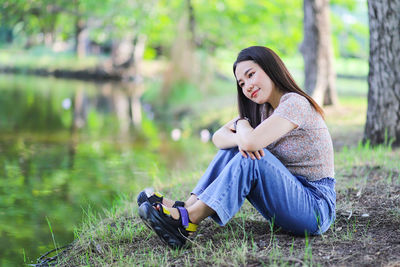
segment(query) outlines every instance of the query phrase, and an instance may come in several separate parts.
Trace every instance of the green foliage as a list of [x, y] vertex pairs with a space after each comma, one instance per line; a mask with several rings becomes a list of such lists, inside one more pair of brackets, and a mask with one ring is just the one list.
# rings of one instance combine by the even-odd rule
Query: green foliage
[[342, 57], [349, 57], [368, 58], [368, 45], [369, 31], [367, 17], [367, 6], [366, 1], [356, 1], [354, 0], [350, 1], [336, 0], [331, 2], [331, 16], [333, 40], [336, 54]]
[[146, 47], [145, 51], [144, 52], [143, 58], [146, 60], [151, 60], [156, 58], [157, 53], [155, 49], [151, 47]]
[[[209, 1], [196, 1], [194, 8], [197, 16], [198, 28], [198, 35], [204, 42], [204, 47], [227, 47], [231, 49], [238, 50], [251, 45], [265, 45], [274, 48], [283, 53], [292, 54], [297, 51], [297, 47], [302, 38], [301, 28], [302, 18], [302, 10], [300, 1], [291, 2], [285, 1], [246, 1], [242, 0], [236, 1], [228, 1], [214, 1], [210, 4], [205, 4]], [[285, 10], [285, 12], [280, 11]]]
[[[171, 1], [160, 0], [138, 1], [107, 0], [100, 3], [94, 0], [82, 1], [62, 1], [36, 0], [31, 2], [21, 1], [6, 1], [1, 4], [4, 11], [0, 18], [4, 27], [13, 29], [15, 38], [31, 42], [40, 34], [53, 34], [56, 40], [66, 40], [75, 38], [76, 23], [81, 21], [83, 27], [88, 27], [91, 39], [101, 44], [109, 44], [113, 41], [122, 39], [128, 36], [146, 35], [149, 47], [163, 47], [167, 53], [177, 35], [178, 23], [188, 10], [187, 2], [175, 0]], [[302, 1], [222, 0], [207, 1], [192, 1], [195, 23], [194, 39], [199, 46], [213, 52], [217, 48], [227, 48], [236, 50], [254, 44], [269, 46], [287, 55], [291, 55], [297, 52], [299, 44], [302, 40]], [[356, 13], [364, 3], [353, 1], [336, 0], [331, 2], [333, 9], [333, 31], [338, 38], [343, 39], [340, 35], [345, 30], [350, 37], [357, 36], [352, 42], [365, 49], [364, 41], [367, 33], [365, 24], [345, 24], [344, 20], [334, 18], [343, 14], [349, 17]], [[348, 54], [361, 53], [355, 44], [339, 48]], [[147, 51], [147, 58], [154, 57], [154, 51], [151, 57]], [[337, 42], [338, 46], [343, 42]]]
[[179, 109], [181, 104], [182, 105], [190, 105], [193, 101], [194, 99], [201, 100], [202, 96], [196, 86], [190, 83], [184, 82], [178, 82], [172, 87], [170, 95], [169, 94], [170, 99], [168, 103], [175, 108]]

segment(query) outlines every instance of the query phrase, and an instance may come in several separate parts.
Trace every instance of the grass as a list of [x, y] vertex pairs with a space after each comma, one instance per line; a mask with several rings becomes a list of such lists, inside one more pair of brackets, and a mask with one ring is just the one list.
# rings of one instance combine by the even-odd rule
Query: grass
[[[400, 216], [400, 180], [399, 151], [386, 146], [371, 147], [367, 144], [363, 145], [354, 138], [351, 145], [336, 146], [335, 160], [337, 184], [337, 219], [328, 231], [321, 236], [296, 237], [288, 234], [272, 223], [268, 223], [247, 201], [237, 215], [224, 227], [220, 227], [209, 219], [203, 221], [196, 236], [189, 242], [191, 247], [181, 250], [173, 250], [165, 247], [154, 233], [146, 228], [137, 215], [137, 209], [134, 196], [121, 197], [110, 210], [106, 210], [103, 215], [87, 212], [86, 219], [79, 228], [75, 230], [75, 240], [69, 250], [60, 254], [58, 266], [138, 266], [173, 266], [177, 265], [190, 266], [279, 266], [374, 265], [395, 264], [400, 262], [400, 247], [398, 243]], [[364, 116], [355, 116], [359, 113], [365, 114], [365, 103], [356, 99], [341, 100], [342, 105], [339, 109], [327, 111], [327, 121], [332, 127], [346, 131], [350, 140], [353, 127], [351, 121], [356, 125], [362, 125]], [[171, 174], [169, 186], [157, 185], [157, 189], [174, 199], [181, 199], [188, 194], [205, 167], [207, 161], [203, 160], [197, 171]]]
[[46, 216], [46, 220], [48, 224], [51, 234], [54, 246], [57, 252], [58, 252], [57, 249], [57, 245], [55, 239], [53, 230], [51, 226], [51, 224], [48, 218]]

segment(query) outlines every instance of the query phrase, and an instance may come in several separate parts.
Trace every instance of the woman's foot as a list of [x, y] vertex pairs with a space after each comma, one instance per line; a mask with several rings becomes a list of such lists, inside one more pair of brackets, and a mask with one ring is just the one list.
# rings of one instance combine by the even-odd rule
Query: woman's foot
[[[188, 236], [192, 236], [196, 230], [198, 224], [193, 224], [191, 220], [188, 212], [186, 208], [178, 206], [179, 207], [165, 207], [167, 206], [160, 204], [156, 204], [158, 205], [153, 205], [154, 209], [155, 209], [160, 213], [167, 215], [172, 219], [177, 221], [186, 220], [189, 225], [190, 225], [188, 229]], [[184, 220], [182, 217], [182, 212], [184, 212], [186, 217]], [[195, 227], [193, 230], [193, 226]]]
[[[190, 222], [198, 225], [201, 221], [215, 213], [215, 211], [213, 210], [203, 202], [201, 201], [197, 201], [196, 203], [185, 209], [187, 212], [188, 219]], [[172, 219], [177, 220], [181, 219], [180, 218], [180, 210], [179, 212], [180, 207], [169, 207], [159, 204], [161, 205], [153, 205], [154, 208], [159, 212], [163, 212], [169, 215]]]
[[155, 204], [160, 203], [165, 206], [170, 208], [173, 207], [177, 207], [179, 206], [184, 207], [185, 203], [181, 201], [174, 201], [166, 198], [161, 194], [157, 192], [155, 192], [150, 195], [147, 194], [144, 189], [144, 191], [140, 192], [137, 198], [138, 207], [139, 206], [145, 202], [149, 202], [151, 205]]
[[[174, 201], [170, 199], [163, 197], [162, 200], [161, 204], [166, 207], [170, 208], [174, 206], [175, 203], [179, 201]], [[157, 193], [158, 192], [154, 192], [153, 195]]]
[[156, 210], [160, 212], [162, 208], [163, 210], [163, 212], [170, 215], [172, 219], [177, 220], [180, 218], [180, 214], [177, 208], [169, 207], [163, 204], [162, 205], [162, 206], [159, 205], [153, 206]]
[[172, 208], [168, 208], [159, 203], [152, 205], [148, 202], [144, 202], [139, 208], [139, 214], [142, 219], [145, 223], [147, 225], [154, 230], [159, 237], [170, 246], [174, 248], [181, 248], [186, 242], [186, 240], [189, 235], [197, 230], [197, 225], [192, 223], [189, 219], [188, 212], [184, 207]]
[[[154, 205], [156, 206], [152, 206], [159, 212], [163, 212], [164, 214], [168, 214], [173, 220], [177, 220], [181, 219], [181, 214], [178, 208], [172, 207], [167, 207], [164, 205]], [[189, 214], [187, 214], [188, 220], [188, 222], [192, 223], [192, 221], [190, 219]], [[195, 233], [190, 231], [188, 232], [189, 236], [191, 236]]]

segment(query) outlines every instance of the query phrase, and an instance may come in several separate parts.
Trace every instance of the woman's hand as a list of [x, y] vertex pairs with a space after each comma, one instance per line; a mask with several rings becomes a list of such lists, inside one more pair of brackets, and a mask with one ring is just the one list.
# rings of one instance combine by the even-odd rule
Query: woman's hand
[[234, 123], [233, 122], [228, 125], [227, 126], [229, 130], [233, 133], [236, 133], [236, 130], [234, 126]]
[[236, 119], [238, 118], [234, 118], [219, 129], [215, 132], [212, 138], [212, 140], [215, 146], [220, 149], [224, 149], [228, 148], [237, 147], [236, 137], [233, 124]]
[[242, 150], [239, 146], [238, 148], [243, 157], [247, 158], [249, 156], [252, 160], [256, 159], [260, 160], [261, 158], [261, 157], [265, 156], [265, 153], [263, 149], [257, 151], [251, 152], [253, 151], [248, 151]]

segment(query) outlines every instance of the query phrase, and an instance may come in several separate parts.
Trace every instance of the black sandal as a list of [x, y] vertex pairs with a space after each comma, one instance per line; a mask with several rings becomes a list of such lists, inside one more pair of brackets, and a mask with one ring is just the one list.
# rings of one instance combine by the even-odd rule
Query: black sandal
[[161, 239], [168, 245], [173, 248], [180, 248], [184, 246], [188, 237], [190, 233], [194, 233], [197, 229], [198, 225], [190, 222], [187, 210], [183, 207], [177, 207], [180, 215], [179, 219], [173, 219], [169, 211], [169, 210], [163, 208], [162, 204], [159, 203], [152, 205], [148, 202], [144, 202], [139, 208], [139, 214], [141, 218], [147, 226], [151, 227]]
[[[162, 201], [164, 196], [158, 192], [153, 193], [151, 196], [150, 195], [149, 197], [145, 191], [141, 191], [138, 196], [137, 199], [137, 201], [139, 208], [144, 202], [148, 202], [152, 205], [159, 203], [161, 203], [162, 205]], [[175, 202], [172, 207], [175, 208], [180, 207], [184, 207], [184, 202], [180, 201], [175, 201]]]

